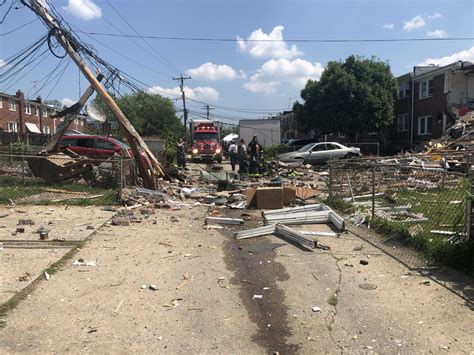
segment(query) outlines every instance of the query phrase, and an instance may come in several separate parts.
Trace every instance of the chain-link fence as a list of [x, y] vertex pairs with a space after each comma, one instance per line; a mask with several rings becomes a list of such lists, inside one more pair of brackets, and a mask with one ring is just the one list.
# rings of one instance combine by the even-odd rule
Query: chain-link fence
[[440, 240], [465, 240], [469, 229], [467, 207], [469, 182], [466, 174], [437, 167], [420, 167], [395, 163], [388, 161], [357, 161], [333, 162], [330, 165], [330, 197], [344, 201], [354, 207], [353, 221], [357, 224], [367, 221], [374, 227], [385, 234], [397, 233], [404, 236], [427, 241]]
[[115, 156], [108, 159], [74, 158], [64, 154], [56, 154], [45, 156], [21, 153], [11, 154], [0, 152], [0, 203], [18, 204], [37, 203], [42, 204], [57, 203], [65, 201], [81, 204], [112, 204], [121, 201], [121, 190], [131, 179], [135, 179], [133, 159], [126, 159], [119, 156]]

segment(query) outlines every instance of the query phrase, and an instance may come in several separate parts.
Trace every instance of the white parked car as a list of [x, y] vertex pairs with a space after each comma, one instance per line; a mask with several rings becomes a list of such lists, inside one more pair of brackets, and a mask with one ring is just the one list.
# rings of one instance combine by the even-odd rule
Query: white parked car
[[296, 151], [278, 155], [277, 159], [283, 162], [300, 162], [313, 165], [326, 163], [329, 160], [345, 158], [354, 158], [362, 155], [359, 148], [351, 147], [347, 147], [341, 144], [334, 142], [323, 142], [321, 143], [311, 143], [304, 146], [300, 149]]

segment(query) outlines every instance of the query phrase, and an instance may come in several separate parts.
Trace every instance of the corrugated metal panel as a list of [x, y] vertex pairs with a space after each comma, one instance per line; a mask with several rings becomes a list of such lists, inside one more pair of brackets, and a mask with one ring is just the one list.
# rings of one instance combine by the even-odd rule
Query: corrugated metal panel
[[257, 135], [259, 143], [266, 147], [274, 145], [277, 145], [281, 143], [281, 136], [280, 121], [273, 119], [262, 119], [258, 120], [239, 120], [239, 138], [243, 138], [247, 144], [249, 143], [255, 133]]

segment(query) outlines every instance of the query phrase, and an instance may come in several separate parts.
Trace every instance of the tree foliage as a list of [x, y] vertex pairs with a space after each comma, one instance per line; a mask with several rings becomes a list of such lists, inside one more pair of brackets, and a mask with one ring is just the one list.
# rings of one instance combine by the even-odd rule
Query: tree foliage
[[[177, 116], [173, 104], [171, 100], [158, 95], [143, 92], [139, 92], [130, 95], [126, 95], [119, 98], [113, 97], [122, 111], [140, 135], [145, 136], [159, 136], [168, 140], [174, 141], [179, 137], [184, 136], [184, 127]], [[117, 121], [113, 114], [99, 96], [95, 96], [94, 102], [106, 115], [108, 121]]]
[[303, 129], [313, 129], [320, 134], [340, 132], [346, 134], [352, 138], [357, 133], [372, 131], [380, 131], [392, 124], [394, 117], [393, 101], [397, 91], [397, 84], [388, 64], [373, 57], [369, 59], [356, 56], [350, 56], [344, 62], [338, 61], [332, 61], [328, 63], [319, 81], [308, 80], [301, 94], [304, 104], [297, 102], [292, 106]]

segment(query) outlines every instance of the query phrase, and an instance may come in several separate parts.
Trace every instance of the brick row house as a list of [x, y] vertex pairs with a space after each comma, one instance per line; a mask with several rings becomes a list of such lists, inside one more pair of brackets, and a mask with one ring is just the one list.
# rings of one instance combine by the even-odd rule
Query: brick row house
[[461, 118], [465, 119], [466, 114], [474, 109], [474, 64], [466, 61], [461, 61], [442, 66], [414, 67], [413, 72], [398, 77], [399, 91], [395, 104], [395, 120], [389, 132], [390, 147], [395, 151], [424, 145], [432, 139], [440, 138], [448, 128]]
[[[29, 100], [24, 98], [24, 93], [19, 90], [15, 95], [11, 95], [4, 93], [0, 93], [0, 131], [6, 132], [17, 133], [20, 137], [26, 134], [42, 134], [49, 135], [54, 133], [57, 127], [63, 119], [53, 118], [56, 113], [55, 108], [42, 102], [41, 97], [39, 97], [35, 100]], [[86, 121], [84, 117], [78, 117], [69, 128], [82, 132], [87, 129]]]

